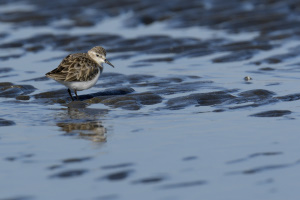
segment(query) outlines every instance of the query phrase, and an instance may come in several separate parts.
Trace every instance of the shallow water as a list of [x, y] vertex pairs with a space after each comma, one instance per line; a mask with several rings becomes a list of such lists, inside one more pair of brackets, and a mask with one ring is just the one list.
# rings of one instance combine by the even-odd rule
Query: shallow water
[[[299, 194], [298, 190], [299, 148], [298, 119], [300, 115], [299, 69], [298, 12], [300, 4], [296, 1], [260, 1], [242, 2], [233, 0], [227, 1], [174, 1], [170, 2], [146, 1], [103, 1], [99, 3], [91, 1], [20, 1], [13, 2], [0, 0], [0, 199], [28, 200], [35, 199], [106, 199], [201, 199], [295, 199]], [[66, 89], [43, 75], [58, 65], [63, 57], [71, 53], [84, 52], [97, 44], [107, 48], [107, 57], [116, 68], [106, 67], [95, 88], [79, 92], [80, 101], [71, 102]]]

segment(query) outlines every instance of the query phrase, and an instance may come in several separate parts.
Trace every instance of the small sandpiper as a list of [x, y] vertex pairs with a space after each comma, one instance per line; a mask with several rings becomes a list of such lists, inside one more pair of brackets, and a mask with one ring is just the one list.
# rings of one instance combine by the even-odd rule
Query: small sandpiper
[[106, 58], [106, 52], [104, 48], [100, 46], [96, 46], [91, 49], [86, 53], [81, 53], [71, 54], [64, 58], [57, 68], [47, 73], [46, 72], [46, 76], [51, 78], [60, 83], [64, 85], [68, 88], [68, 92], [72, 100], [74, 100], [71, 94], [71, 90], [74, 90], [77, 99], [78, 101], [77, 91], [81, 91], [90, 88], [95, 85], [97, 81], [103, 70], [103, 63], [106, 63], [113, 67], [114, 67]]

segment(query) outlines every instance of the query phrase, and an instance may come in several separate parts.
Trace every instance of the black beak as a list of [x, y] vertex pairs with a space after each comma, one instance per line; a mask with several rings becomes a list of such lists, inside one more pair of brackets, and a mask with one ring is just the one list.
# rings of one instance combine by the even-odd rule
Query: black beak
[[114, 68], [114, 66], [106, 59], [105, 58], [105, 63], [106, 63]]

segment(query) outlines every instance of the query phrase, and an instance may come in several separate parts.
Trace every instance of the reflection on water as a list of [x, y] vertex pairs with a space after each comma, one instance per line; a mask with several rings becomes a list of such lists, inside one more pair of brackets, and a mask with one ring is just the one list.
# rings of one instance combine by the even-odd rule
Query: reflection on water
[[57, 123], [57, 126], [61, 127], [62, 130], [66, 132], [66, 135], [78, 135], [80, 138], [87, 139], [91, 140], [95, 142], [105, 142], [106, 140], [106, 134], [105, 136], [106, 131], [105, 126], [104, 128], [101, 122], [102, 121], [91, 121], [93, 122], [74, 123]]
[[106, 142], [106, 128], [102, 125], [102, 121], [100, 119], [105, 117], [109, 110], [101, 109], [79, 108], [72, 108], [68, 107], [67, 109], [63, 109], [63, 112], [59, 113], [57, 117], [58, 122], [56, 124], [60, 129], [66, 133], [63, 135], [68, 135], [77, 136], [77, 137], [90, 140], [94, 142]]

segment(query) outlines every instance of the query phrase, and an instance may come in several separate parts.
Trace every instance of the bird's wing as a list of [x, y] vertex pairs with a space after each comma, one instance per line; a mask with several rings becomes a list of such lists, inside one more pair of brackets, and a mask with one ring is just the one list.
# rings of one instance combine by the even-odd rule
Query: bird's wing
[[46, 76], [58, 81], [65, 81], [69, 82], [80, 81], [86, 81], [90, 80], [96, 76], [99, 71], [99, 66], [95, 62], [88, 58], [85, 54], [78, 53], [76, 54], [71, 54], [64, 58], [57, 68], [46, 74]]

